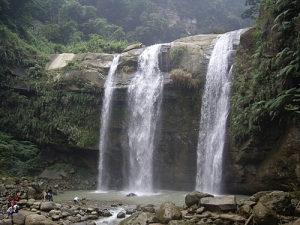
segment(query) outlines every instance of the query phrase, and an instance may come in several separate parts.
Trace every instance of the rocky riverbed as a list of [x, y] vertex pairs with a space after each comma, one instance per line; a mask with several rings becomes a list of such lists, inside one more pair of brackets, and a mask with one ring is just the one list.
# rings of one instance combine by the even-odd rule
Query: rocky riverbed
[[[166, 224], [170, 225], [211, 224], [225, 225], [229, 224], [240, 225], [268, 225], [285, 224], [300, 225], [300, 192], [287, 192], [275, 190], [259, 192], [246, 199], [237, 201], [235, 195], [227, 196], [214, 196], [209, 194], [196, 191], [187, 194], [181, 207], [170, 201], [165, 202], [158, 206], [150, 204], [137, 205], [129, 207], [125, 210], [118, 213], [117, 217], [119, 225], [159, 225]], [[103, 201], [96, 199], [81, 199], [79, 204], [75, 204], [71, 199], [52, 202], [46, 201], [41, 201], [40, 196], [43, 190], [46, 190], [47, 186], [43, 183], [31, 182], [25, 179], [2, 179], [0, 186], [0, 190], [1, 194], [0, 203], [6, 213], [8, 196], [17, 192], [21, 194], [21, 198], [18, 202], [20, 209], [19, 213], [14, 213], [12, 218], [7, 218], [7, 214], [0, 215], [0, 224], [7, 225], [17, 224], [18, 225], [52, 225], [56, 224], [63, 225], [89, 225], [96, 224], [99, 219], [113, 216], [107, 207], [115, 207], [126, 206], [127, 202], [122, 201]]]

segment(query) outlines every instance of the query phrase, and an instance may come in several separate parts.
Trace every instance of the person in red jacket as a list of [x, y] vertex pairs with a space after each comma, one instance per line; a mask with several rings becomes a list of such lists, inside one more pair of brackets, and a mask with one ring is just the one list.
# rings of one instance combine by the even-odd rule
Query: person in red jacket
[[7, 202], [7, 208], [9, 208], [12, 204], [13, 199], [12, 196], [9, 196]]
[[19, 201], [20, 199], [20, 195], [17, 191], [14, 198], [15, 201]]

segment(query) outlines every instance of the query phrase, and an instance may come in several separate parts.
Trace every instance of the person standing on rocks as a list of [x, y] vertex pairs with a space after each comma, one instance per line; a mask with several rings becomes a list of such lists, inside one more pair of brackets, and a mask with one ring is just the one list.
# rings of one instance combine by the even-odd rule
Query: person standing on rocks
[[15, 201], [19, 201], [20, 199], [20, 193], [16, 192], [14, 199]]
[[77, 204], [79, 204], [79, 198], [77, 197], [74, 198], [74, 202], [75, 206]]
[[20, 209], [17, 203], [13, 206], [14, 212], [14, 213], [18, 213], [19, 209]]
[[14, 208], [12, 205], [7, 209], [8, 219], [10, 216], [11, 220], [13, 218]]
[[8, 209], [12, 204], [13, 199], [11, 195], [8, 197], [7, 204]]
[[48, 200], [51, 201], [53, 201], [53, 192], [51, 187], [49, 187], [47, 191], [48, 196]]
[[42, 193], [42, 197], [41, 195], [42, 199], [42, 202], [46, 200], [47, 194], [44, 190]]

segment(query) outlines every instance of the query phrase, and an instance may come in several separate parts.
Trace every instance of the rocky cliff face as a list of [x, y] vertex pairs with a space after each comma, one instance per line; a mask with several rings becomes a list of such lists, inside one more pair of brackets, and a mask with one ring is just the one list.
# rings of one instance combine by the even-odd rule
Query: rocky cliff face
[[[282, 43], [278, 38], [277, 29], [274, 29], [274, 12], [262, 11], [260, 15], [259, 23], [254, 27], [246, 30], [242, 35], [240, 44], [235, 61], [235, 70], [233, 76], [232, 111], [232, 115], [229, 122], [230, 126], [230, 133], [228, 144], [226, 166], [224, 175], [225, 187], [229, 192], [252, 193], [263, 190], [270, 190], [275, 189], [289, 191], [298, 190], [300, 186], [299, 171], [300, 163], [299, 156], [300, 148], [299, 146], [300, 130], [298, 125], [292, 123], [290, 113], [283, 108], [280, 108], [284, 103], [277, 105], [276, 112], [271, 118], [273, 108], [271, 104], [264, 104], [268, 101], [275, 101], [278, 96], [280, 96], [280, 92], [292, 87], [288, 75], [284, 78], [277, 76], [280, 62], [275, 60], [284, 47], [290, 43]], [[236, 135], [239, 131], [242, 135]], [[265, 75], [260, 77], [260, 73]], [[289, 49], [292, 51], [292, 45]], [[239, 122], [239, 126], [235, 125]]]
[[[198, 132], [200, 114], [201, 98], [201, 87], [197, 93], [187, 90], [180, 90], [171, 82], [169, 71], [173, 68], [167, 68], [161, 63], [162, 70], [164, 71], [165, 82], [163, 98], [163, 105], [161, 121], [161, 137], [154, 155], [154, 184], [156, 188], [180, 190], [193, 190], [195, 185]], [[110, 167], [110, 175], [112, 179], [111, 188], [117, 188], [121, 190], [123, 177], [127, 175], [122, 173], [123, 163], [122, 137], [126, 108], [126, 95], [127, 87], [134, 74], [137, 67], [137, 58], [141, 53], [144, 46], [137, 44], [138, 45], [129, 46], [121, 55], [118, 68], [118, 75], [115, 81], [117, 88], [113, 102], [111, 125], [109, 129], [109, 150], [106, 152]], [[111, 62], [114, 55], [102, 54], [88, 54], [83, 56], [73, 55], [72, 60], [77, 63], [78, 69], [72, 69], [62, 73], [61, 68], [65, 66], [64, 59], [66, 55], [56, 55], [52, 56], [52, 60], [47, 66], [47, 70], [57, 71], [56, 79], [71, 80], [82, 79], [90, 82], [102, 88]], [[205, 77], [206, 66], [209, 56], [209, 47], [212, 41], [217, 35], [199, 35], [191, 37], [185, 38], [172, 42], [170, 47], [169, 52], [180, 50], [181, 56], [176, 66], [184, 69], [192, 74], [195, 78], [203, 81]], [[67, 163], [74, 164], [87, 169], [96, 177], [98, 165], [98, 146], [82, 149], [73, 149], [71, 154], [63, 150], [53, 149], [57, 161], [63, 161]], [[70, 91], [86, 91], [73, 85], [68, 87]], [[91, 188], [96, 188], [96, 183], [94, 182]], [[51, 159], [48, 152], [45, 158]]]

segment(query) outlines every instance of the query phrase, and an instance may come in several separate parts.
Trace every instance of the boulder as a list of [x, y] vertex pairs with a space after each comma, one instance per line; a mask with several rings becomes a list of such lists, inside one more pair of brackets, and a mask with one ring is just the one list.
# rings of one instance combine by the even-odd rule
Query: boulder
[[[5, 219], [1, 221], [0, 220], [0, 224], [3, 225], [12, 225], [13, 223], [14, 222], [10, 219]], [[1, 224], [1, 222], [2, 222], [2, 223]]]
[[28, 199], [26, 203], [26, 207], [29, 207], [33, 205], [35, 201], [35, 199], [31, 198], [32, 199]]
[[232, 222], [239, 223], [243, 223], [247, 220], [245, 218], [236, 214], [220, 214], [220, 219], [225, 220], [234, 221]]
[[28, 198], [30, 198], [35, 199], [37, 194], [36, 190], [32, 187], [28, 187], [28, 192], [27, 190]]
[[40, 208], [41, 211], [49, 211], [53, 210], [57, 208], [56, 204], [53, 202], [42, 202]]
[[208, 197], [212, 197], [214, 196], [207, 193], [203, 193], [198, 191], [195, 191], [190, 193], [185, 196], [185, 204], [189, 207], [195, 204], [199, 204], [198, 203], [201, 198]]
[[25, 221], [25, 225], [57, 225], [57, 223], [53, 222], [53, 221], [46, 218], [45, 216], [36, 214], [31, 214], [27, 216]]
[[99, 209], [97, 208], [91, 207], [89, 207], [86, 209], [87, 213], [90, 213], [94, 211], [99, 212]]
[[134, 209], [126, 209], [126, 214], [129, 215], [133, 215], [131, 214], [135, 213], [136, 210]]
[[28, 205], [27, 204], [27, 200], [26, 199], [22, 199], [18, 201], [18, 205], [21, 207]]
[[289, 193], [281, 191], [274, 191], [272, 192], [262, 196], [259, 200], [259, 202], [260, 202], [269, 208], [273, 210], [277, 213], [281, 215], [289, 216], [293, 215], [293, 212], [294, 210], [291, 203], [291, 196]]
[[170, 225], [187, 225], [191, 224], [191, 223], [187, 221], [177, 220], [172, 220], [167, 224]]
[[35, 202], [29, 207], [32, 209], [34, 209], [39, 210], [41, 205], [41, 202]]
[[254, 206], [253, 211], [253, 218], [257, 225], [274, 225], [278, 224], [278, 218], [276, 212], [262, 204], [263, 203], [259, 202]]
[[179, 220], [182, 218], [182, 214], [178, 206], [171, 202], [166, 202], [162, 204], [157, 212], [157, 216], [159, 221], [164, 224], [167, 224], [169, 221], [174, 220]]
[[117, 218], [125, 218], [125, 213], [124, 212], [120, 212], [117, 214]]
[[14, 213], [13, 216], [13, 223], [16, 225], [24, 225], [25, 223], [26, 215], [25, 215], [21, 213]]
[[294, 221], [292, 225], [300, 225], [300, 218], [299, 218], [295, 221]]
[[148, 225], [149, 223], [153, 223], [158, 222], [156, 217], [155, 214], [147, 212], [138, 212], [136, 213], [135, 213], [129, 217], [123, 220], [118, 224], [121, 225]]
[[252, 208], [256, 203], [257, 202], [243, 200], [242, 200], [239, 205], [238, 203], [238, 208], [237, 210], [238, 214], [242, 216], [247, 218], [251, 216], [252, 212]]
[[201, 198], [199, 202], [199, 205], [203, 206], [207, 210], [213, 212], [218, 212], [222, 211], [223, 212], [236, 211], [237, 207], [236, 198], [235, 196], [225, 196], [223, 197], [209, 197]]
[[62, 217], [62, 212], [59, 210], [51, 210], [49, 213], [49, 217], [54, 217], [56, 215], [60, 217]]
[[127, 197], [133, 197], [138, 196], [134, 193], [129, 193], [129, 194], [125, 196]]
[[101, 215], [105, 217], [109, 217], [112, 216], [111, 212], [109, 210], [105, 209], [101, 212]]

